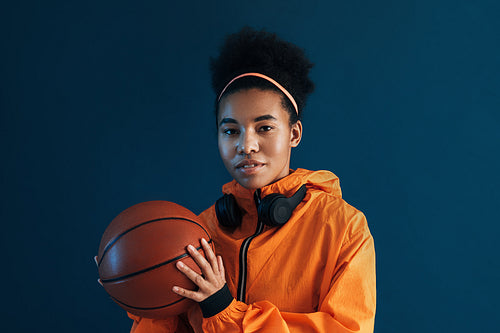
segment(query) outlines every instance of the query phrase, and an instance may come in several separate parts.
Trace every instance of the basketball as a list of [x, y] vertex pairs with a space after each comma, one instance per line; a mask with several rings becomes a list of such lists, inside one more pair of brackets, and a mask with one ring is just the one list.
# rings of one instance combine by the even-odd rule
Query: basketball
[[187, 252], [186, 247], [190, 244], [196, 247], [200, 253], [205, 255], [200, 243], [200, 238], [204, 238], [212, 245], [210, 236], [196, 215], [187, 209], [177, 204], [166, 201], [148, 201], [133, 206], [127, 209], [114, 218], [103, 234], [99, 247], [97, 259], [98, 271], [103, 287], [115, 302], [128, 312], [143, 317], [155, 319], [161, 319], [185, 312], [195, 302], [176, 294], [171, 290], [174, 285], [195, 291], [198, 287], [176, 268], [176, 262], [181, 260], [192, 269], [201, 274], [198, 266]]

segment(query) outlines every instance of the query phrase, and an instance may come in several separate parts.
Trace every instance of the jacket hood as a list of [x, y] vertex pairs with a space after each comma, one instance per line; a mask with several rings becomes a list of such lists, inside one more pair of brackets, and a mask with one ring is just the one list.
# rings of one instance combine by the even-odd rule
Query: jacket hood
[[[261, 189], [263, 196], [273, 193], [280, 193], [289, 196], [295, 193], [302, 184], [306, 184], [308, 189], [317, 189], [340, 198], [342, 197], [339, 179], [336, 175], [329, 171], [324, 170], [314, 171], [299, 168], [296, 170], [290, 170], [290, 174], [274, 183], [267, 185]], [[230, 193], [242, 199], [252, 199], [255, 190], [246, 189], [234, 180], [222, 186], [223, 193], [229, 194]]]

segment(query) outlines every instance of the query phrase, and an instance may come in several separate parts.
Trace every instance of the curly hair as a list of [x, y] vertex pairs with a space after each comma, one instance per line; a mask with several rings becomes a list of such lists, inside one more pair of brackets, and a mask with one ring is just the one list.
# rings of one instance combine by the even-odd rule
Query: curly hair
[[212, 74], [212, 86], [216, 95], [215, 109], [216, 117], [218, 110], [218, 96], [230, 80], [241, 74], [251, 72], [257, 72], [272, 78], [281, 84], [294, 98], [298, 107], [298, 116], [290, 100], [273, 84], [262, 78], [249, 76], [241, 78], [233, 82], [224, 92], [224, 97], [238, 91], [254, 88], [265, 90], [272, 90], [282, 95], [282, 105], [290, 115], [290, 124], [294, 124], [300, 119], [308, 96], [314, 89], [314, 84], [308, 76], [309, 72], [313, 65], [306, 57], [304, 50], [289, 42], [281, 40], [275, 33], [271, 33], [264, 30], [257, 31], [249, 27], [244, 27], [238, 32], [227, 36], [218, 57], [210, 59], [210, 67]]

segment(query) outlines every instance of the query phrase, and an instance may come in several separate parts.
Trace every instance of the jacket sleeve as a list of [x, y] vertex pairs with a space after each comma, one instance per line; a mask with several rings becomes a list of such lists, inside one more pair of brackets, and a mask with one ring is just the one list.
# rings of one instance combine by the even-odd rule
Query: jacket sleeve
[[266, 300], [248, 304], [234, 300], [229, 306], [214, 316], [203, 319], [203, 332], [210, 332], [288, 332], [295, 332], [366, 333], [373, 332], [376, 301], [375, 278], [375, 256], [373, 239], [365, 223], [364, 230], [344, 242], [329, 288], [319, 306], [318, 312], [310, 313], [302, 313], [280, 312], [278, 308]]
[[158, 320], [141, 317], [128, 313], [129, 318], [133, 319], [133, 324], [130, 333], [174, 333], [172, 332], [181, 333], [189, 333], [193, 331], [187, 322], [187, 319], [180, 316], [171, 317], [166, 319]]
[[179, 318], [177, 317], [172, 317], [165, 320], [157, 320], [141, 317], [128, 313], [129, 318], [133, 319], [133, 324], [130, 333], [164, 333], [175, 332], [178, 324]]

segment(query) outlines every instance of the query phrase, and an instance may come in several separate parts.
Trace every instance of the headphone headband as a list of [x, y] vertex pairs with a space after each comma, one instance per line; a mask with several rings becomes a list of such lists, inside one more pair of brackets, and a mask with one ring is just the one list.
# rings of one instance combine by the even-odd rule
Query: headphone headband
[[[273, 227], [284, 225], [289, 220], [297, 206], [301, 203], [305, 196], [307, 191], [306, 185], [304, 183], [291, 197], [287, 197], [283, 194], [275, 193], [270, 194], [260, 200], [256, 200], [258, 219], [266, 225]], [[231, 228], [235, 228], [241, 225], [243, 213], [237, 204], [236, 199], [233, 194], [224, 194], [224, 196], [218, 199], [215, 204], [215, 212], [220, 225]]]

